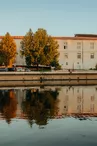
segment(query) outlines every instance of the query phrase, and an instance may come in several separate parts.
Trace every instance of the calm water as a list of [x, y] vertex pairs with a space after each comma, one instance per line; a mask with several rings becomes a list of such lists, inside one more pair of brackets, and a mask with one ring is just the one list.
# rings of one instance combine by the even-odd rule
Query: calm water
[[37, 146], [73, 146], [71, 145], [80, 146], [97, 146], [97, 90], [97, 86], [77, 86], [73, 87], [65, 86], [60, 87], [46, 87], [42, 88], [38, 87], [28, 88], [18, 88], [10, 89], [4, 88], [0, 89], [0, 146], [26, 146], [30, 145]]

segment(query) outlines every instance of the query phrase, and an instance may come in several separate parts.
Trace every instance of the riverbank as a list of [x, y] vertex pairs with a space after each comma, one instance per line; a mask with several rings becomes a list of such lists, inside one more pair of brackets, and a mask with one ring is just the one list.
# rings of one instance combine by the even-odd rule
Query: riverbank
[[41, 85], [45, 86], [50, 85], [48, 86], [59, 85], [97, 85], [97, 71], [76, 71], [72, 72], [66, 71], [53, 71], [51, 72], [0, 72], [0, 87], [12, 86], [16, 87], [14, 86], [41, 86]]

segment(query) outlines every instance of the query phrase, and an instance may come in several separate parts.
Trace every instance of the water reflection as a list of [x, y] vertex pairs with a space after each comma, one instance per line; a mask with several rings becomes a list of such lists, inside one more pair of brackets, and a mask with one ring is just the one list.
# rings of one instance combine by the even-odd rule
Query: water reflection
[[17, 105], [17, 99], [16, 99], [14, 91], [12, 90], [6, 91], [8, 90], [0, 90], [0, 111], [2, 118], [6, 119], [6, 121], [9, 125], [11, 121], [11, 118], [15, 118], [16, 117]]
[[48, 91], [39, 91], [38, 89], [34, 90], [36, 89], [32, 90], [27, 90], [26, 92], [26, 96], [24, 101], [22, 101], [22, 108], [23, 112], [27, 117], [29, 123], [32, 127], [33, 122], [34, 122], [39, 125], [46, 125], [49, 118], [53, 118], [51, 117], [56, 116], [56, 113], [58, 109], [58, 102], [57, 95], [58, 97], [58, 92], [57, 90], [53, 91], [52, 90]]
[[31, 128], [34, 123], [35, 123], [40, 126], [45, 125], [47, 125], [49, 120], [52, 119], [56, 118], [57, 119], [64, 118], [69, 116], [70, 117], [78, 118], [79, 120], [83, 120], [90, 119], [90, 117], [96, 117], [97, 115], [97, 87], [95, 86], [90, 86], [82, 87], [84, 86], [78, 87], [72, 87], [64, 86], [62, 87], [47, 87], [41, 88], [21, 89], [5, 89], [7, 90], [1, 89], [0, 92], [0, 120], [5, 119], [8, 124], [10, 124], [12, 120], [16, 118], [23, 119], [27, 120]]

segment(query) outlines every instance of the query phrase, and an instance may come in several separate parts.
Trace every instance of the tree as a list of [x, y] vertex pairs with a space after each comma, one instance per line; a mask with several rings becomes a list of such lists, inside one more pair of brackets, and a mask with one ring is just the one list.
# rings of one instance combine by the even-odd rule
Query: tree
[[44, 65], [52, 65], [50, 64], [54, 61], [57, 61], [58, 63], [58, 58], [59, 54], [58, 49], [59, 45], [58, 44], [52, 37], [48, 35], [46, 30], [42, 29], [38, 29], [33, 36], [33, 37], [30, 37], [30, 35], [32, 36], [32, 33], [31, 35], [30, 30], [27, 34], [23, 39], [21, 43], [21, 53], [23, 56], [24, 54], [28, 61], [29, 59], [30, 61], [30, 63], [34, 65], [36, 64], [38, 69], [38, 66], [39, 64]]
[[37, 89], [36, 91], [32, 90], [27, 90], [26, 93], [25, 101], [22, 102], [22, 108], [23, 114], [25, 114], [27, 118], [28, 122], [32, 128], [33, 123], [37, 123], [36, 124], [41, 126], [43, 125], [47, 125], [48, 121], [48, 119], [49, 119], [56, 116], [59, 110], [58, 106], [59, 102], [59, 99], [57, 98], [59, 94], [59, 91], [57, 89], [54, 91], [50, 90], [41, 92]]
[[16, 44], [13, 39], [10, 35], [11, 34], [7, 33], [6, 34], [2, 39], [0, 43], [0, 64], [4, 64], [3, 63], [7, 66], [8, 65], [12, 66], [12, 64], [14, 61], [16, 54]]
[[11, 90], [6, 91], [4, 90], [0, 90], [0, 98], [1, 96], [0, 101], [0, 113], [2, 113], [2, 115], [6, 120], [6, 121], [9, 125], [11, 121], [11, 119], [16, 117], [17, 105], [17, 99], [14, 92]]
[[28, 33], [24, 36], [21, 42], [21, 48], [20, 52], [22, 56], [26, 56], [25, 57], [26, 64], [29, 66], [30, 64], [31, 66], [32, 60], [33, 62], [32, 57], [33, 43], [33, 33], [31, 29], [29, 29]]
[[34, 47], [36, 54], [36, 56], [34, 56], [35, 61], [38, 66], [38, 64], [45, 65], [50, 65], [52, 61], [53, 62], [55, 59], [57, 62], [59, 54], [58, 49], [59, 45], [58, 44], [52, 37], [48, 35], [46, 30], [42, 29], [38, 29], [34, 35]]

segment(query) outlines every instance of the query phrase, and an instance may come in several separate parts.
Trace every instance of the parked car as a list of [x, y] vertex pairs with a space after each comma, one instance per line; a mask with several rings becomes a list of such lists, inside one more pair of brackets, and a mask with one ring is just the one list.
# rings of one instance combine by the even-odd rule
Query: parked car
[[16, 70], [13, 66], [12, 68], [8, 68], [8, 71], [15, 71]]
[[28, 68], [25, 69], [26, 72], [30, 72], [31, 70]]
[[20, 67], [16, 67], [16, 71], [20, 72], [24, 72], [26, 70], [24, 68]]
[[0, 68], [0, 72], [7, 72], [8, 70], [8, 68], [4, 68], [6, 67], [2, 68], [4, 67]]

